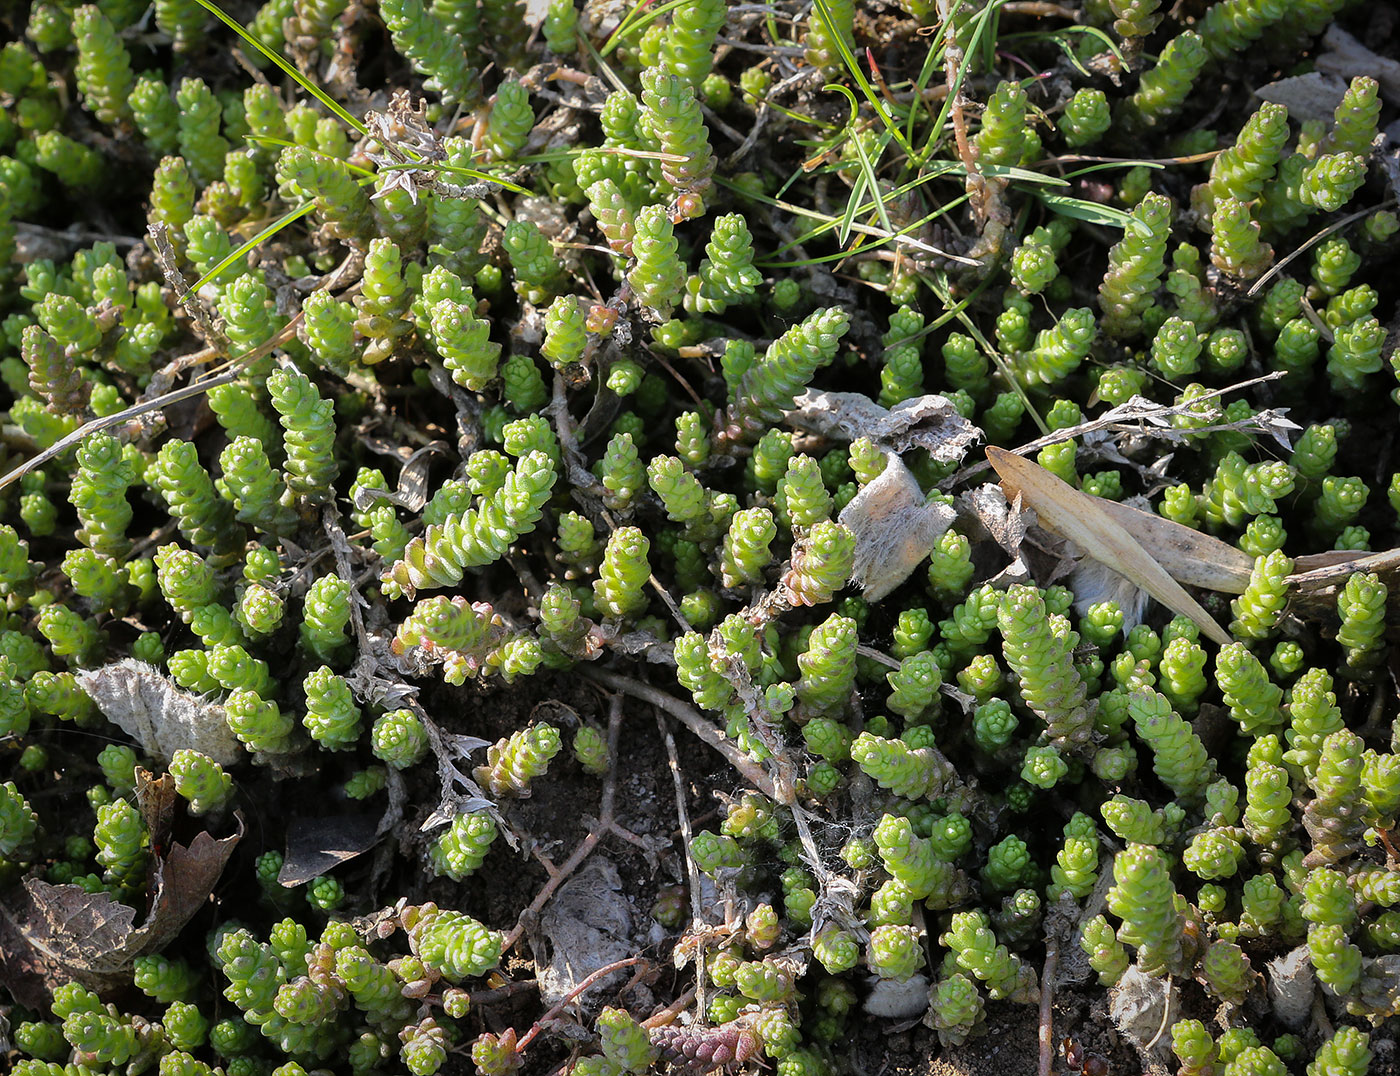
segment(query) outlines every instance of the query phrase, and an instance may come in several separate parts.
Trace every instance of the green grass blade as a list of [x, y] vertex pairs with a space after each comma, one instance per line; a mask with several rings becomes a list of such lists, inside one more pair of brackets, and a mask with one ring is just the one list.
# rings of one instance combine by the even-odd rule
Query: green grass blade
[[[888, 234], [882, 234], [864, 225], [852, 224], [852, 231], [863, 237], [867, 236], [875, 241], [861, 245], [860, 250], [866, 252], [895, 244], [896, 240], [932, 222], [965, 203], [969, 198], [964, 193], [951, 202], [941, 205], [936, 209], [898, 231]], [[785, 262], [770, 259], [756, 260], [754, 264], [763, 269], [795, 268], [844, 260], [854, 254], [853, 250], [842, 250], [825, 255]], [[836, 219], [826, 219], [814, 229], [775, 249], [775, 256], [832, 230], [837, 223]], [[812, 213], [813, 218], [820, 215]]]
[[190, 291], [196, 292], [225, 269], [245, 256], [252, 250], [286, 227], [310, 213], [315, 205], [309, 202], [288, 211], [271, 223], [256, 235], [243, 243], [224, 258], [191, 286]]
[[1163, 162], [1132, 159], [1101, 161], [1066, 174], [1065, 179], [1071, 179], [1100, 171], [1124, 168], [1144, 167], [1155, 170], [1163, 170], [1166, 166]]
[[1069, 26], [1049, 33], [1043, 32], [1027, 32], [1002, 35], [1000, 43], [1010, 43], [1023, 39], [1038, 41], [1048, 40], [1063, 52], [1067, 60], [1086, 78], [1096, 78], [1095, 73], [1090, 71], [1081, 61], [1075, 46], [1068, 36], [1074, 34], [1084, 34], [1094, 37], [1122, 64], [1124, 59], [1119, 47], [1107, 33], [1097, 27], [1089, 26]]
[[[887, 111], [883, 102], [859, 67], [858, 62], [845, 41], [838, 33], [833, 36], [844, 65], [886, 129], [899, 144], [906, 154], [912, 157], [914, 153], [912, 146], [907, 142], [902, 131]], [[834, 27], [835, 23], [827, 0], [814, 0], [815, 8], [830, 27]]]
[[1033, 194], [1053, 212], [1059, 215], [1089, 223], [1112, 227], [1121, 230], [1132, 228], [1140, 234], [1149, 234], [1145, 226], [1128, 213], [1118, 208], [1037, 189]]
[[277, 66], [303, 89], [314, 97], [344, 123], [364, 136], [368, 134], [367, 128], [330, 97], [319, 87], [315, 85], [278, 53], [273, 51], [238, 22], [228, 15], [211, 0], [196, 0], [201, 5]]
[[867, 187], [876, 201], [876, 209], [888, 233], [894, 230], [886, 212], [885, 202], [881, 195], [874, 168], [854, 127], [859, 113], [859, 104], [853, 93], [845, 87], [838, 84], [828, 84], [822, 88], [839, 92], [848, 99], [851, 111], [847, 126], [849, 143], [855, 150], [861, 170], [861, 182], [854, 186], [843, 216], [839, 233], [839, 241], [843, 246], [847, 242], [856, 213], [856, 206]]
[[[440, 162], [424, 163], [411, 161], [402, 163], [390, 163], [380, 167], [380, 174], [394, 171], [409, 170], [429, 171], [463, 177], [480, 182], [488, 182], [515, 193], [529, 195], [534, 193], [529, 189], [484, 171], [468, 167], [455, 166]], [[512, 162], [512, 164], [532, 163], [536, 158], [524, 158]]]
[[[945, 99], [921, 153], [916, 155], [911, 154], [919, 167], [927, 162], [937, 145], [942, 133], [948, 122], [953, 104], [961, 93], [969, 65], [965, 62], [959, 67], [952, 89]], [[989, 13], [1006, 0], [993, 0], [992, 4], [975, 15], [973, 21], [976, 25], [967, 52], [974, 52], [978, 47], [985, 29]], [[960, 0], [951, 7], [949, 14], [950, 19], [961, 5]]]
[[908, 143], [912, 145], [914, 138], [914, 129], [918, 117], [923, 113], [936, 122], [936, 114], [929, 103], [924, 101], [924, 94], [930, 82], [942, 63], [947, 41], [939, 34], [935, 45], [926, 55], [918, 76], [912, 84], [914, 96], [906, 120], [905, 132]]
[[1016, 180], [1023, 183], [1059, 187], [1068, 187], [1072, 185], [1065, 179], [1017, 167], [994, 165], [988, 164], [981, 167], [982, 174], [989, 177], [1003, 177]]
[[[606, 57], [627, 37], [647, 26], [662, 15], [693, 0], [671, 0], [663, 5], [646, 10], [651, 7], [651, 0], [646, 0], [631, 9], [601, 48], [600, 55]], [[633, 16], [645, 11], [644, 15], [634, 19]]]

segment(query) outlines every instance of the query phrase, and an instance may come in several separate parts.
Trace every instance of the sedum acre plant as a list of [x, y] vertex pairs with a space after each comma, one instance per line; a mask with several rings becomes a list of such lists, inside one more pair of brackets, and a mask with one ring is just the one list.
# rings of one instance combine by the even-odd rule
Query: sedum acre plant
[[920, 1072], [993, 1027], [1038, 1023], [1038, 1070], [1104, 1071], [1067, 1012], [1115, 1012], [1113, 1071], [1156, 1071], [1170, 1048], [1181, 1076], [1359, 1076], [1388, 1059], [1400, 1009], [1400, 752], [1389, 620], [1400, 512], [1389, 264], [1400, 229], [1377, 148], [1391, 119], [1384, 80], [1360, 74], [1311, 103], [1266, 88], [1353, 48], [1367, 70], [1363, 7], [1334, 0], [861, 5], [834, 0], [755, 11], [720, 0], [607, 12], [556, 0], [531, 13], [507, 0], [266, 0], [216, 20], [203, 2], [34, 2], [0, 14], [0, 441], [0, 1037], [17, 1074], [308, 1074], [712, 1071], [762, 1063], [782, 1076], [823, 1076], [872, 1066], [857, 1031], [909, 1026]]

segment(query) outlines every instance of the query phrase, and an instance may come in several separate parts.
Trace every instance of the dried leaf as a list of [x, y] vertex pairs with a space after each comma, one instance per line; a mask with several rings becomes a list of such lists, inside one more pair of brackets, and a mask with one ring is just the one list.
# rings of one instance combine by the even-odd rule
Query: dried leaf
[[871, 1016], [880, 1019], [910, 1019], [919, 1016], [929, 1008], [931, 997], [930, 981], [920, 972], [906, 980], [876, 979], [863, 1003], [864, 1011]]
[[1388, 576], [1400, 571], [1400, 548], [1385, 551], [1364, 553], [1336, 550], [1301, 556], [1295, 560], [1295, 572], [1289, 579], [1290, 586], [1303, 593], [1343, 586], [1354, 572], [1364, 572]]
[[412, 512], [421, 511], [429, 496], [429, 473], [435, 457], [448, 455], [450, 447], [446, 441], [436, 440], [417, 450], [402, 464], [395, 492], [371, 487], [356, 487], [354, 503], [357, 510], [367, 511], [379, 503], [391, 503]]
[[[1089, 557], [1080, 557], [1070, 575], [1070, 588], [1074, 594], [1074, 609], [1082, 616], [1087, 616], [1094, 605], [1109, 601], [1114, 602], [1123, 614], [1122, 630], [1125, 634], [1142, 622], [1148, 599], [1147, 593], [1135, 584], [1101, 562]], [[1072, 543], [1067, 543], [1067, 549], [1076, 550]]]
[[493, 802], [486, 798], [480, 786], [457, 766], [458, 761], [471, 765], [471, 753], [491, 746], [491, 741], [463, 734], [449, 733], [441, 730], [416, 703], [413, 707], [423, 724], [436, 760], [440, 787], [440, 799], [437, 807], [421, 825], [420, 830], [426, 832], [448, 823], [458, 814], [485, 809], [491, 811], [502, 833], [512, 848], [518, 847], [517, 839]]
[[[1240, 420], [1225, 422], [1223, 408], [1216, 402], [1224, 395], [1283, 377], [1283, 373], [1271, 373], [1215, 390], [1185, 402], [1171, 405], [1158, 404], [1140, 396], [1134, 396], [1093, 419], [1049, 434], [1022, 446], [1021, 451], [1026, 452], [1068, 439], [1083, 439], [1095, 431], [1111, 431], [1121, 434], [1184, 443], [1205, 433], [1227, 431], [1266, 435], [1277, 441], [1285, 451], [1291, 448], [1290, 436], [1301, 428], [1286, 417], [1288, 408], [1264, 409]], [[1184, 416], [1191, 418], [1189, 427], [1172, 425], [1172, 419]]]
[[1018, 556], [1026, 537], [1028, 522], [1025, 514], [1011, 505], [1000, 486], [985, 484], [963, 495], [962, 500], [964, 504], [986, 531], [989, 537], [1009, 556], [1014, 558]]
[[1279, 79], [1257, 89], [1254, 94], [1263, 100], [1288, 107], [1289, 118], [1299, 121], [1318, 120], [1326, 121], [1331, 119], [1346, 90], [1346, 81], [1336, 76], [1316, 71], [1301, 75]]
[[1229, 635], [1135, 539], [1103, 506], [1104, 500], [1077, 491], [1039, 465], [1000, 448], [987, 447], [987, 458], [999, 475], [1010, 500], [1019, 495], [1027, 506], [1035, 510], [1043, 527], [1075, 543], [1084, 554], [1098, 560], [1141, 587], [1173, 611], [1189, 616], [1209, 638], [1224, 645], [1230, 641]]
[[1132, 535], [1134, 539], [1180, 583], [1231, 594], [1243, 593], [1253, 569], [1254, 560], [1235, 546], [1151, 512], [1136, 508], [1128, 504], [1100, 498], [1092, 498], [1098, 507]]
[[30, 876], [0, 907], [0, 982], [26, 1007], [46, 1010], [52, 989], [73, 979], [100, 993], [129, 987], [135, 958], [163, 950], [207, 900], [243, 832], [241, 817], [237, 834], [219, 840], [202, 831], [187, 847], [176, 844], [156, 866], [153, 883], [155, 897], [143, 924], [135, 926], [137, 909], [114, 900], [110, 893], [90, 894], [77, 885], [53, 885]]
[[1317, 56], [1314, 64], [1318, 70], [1335, 75], [1346, 80], [1361, 75], [1373, 76], [1379, 83], [1382, 96], [1391, 104], [1400, 104], [1400, 62], [1377, 54], [1337, 24], [1332, 24], [1323, 37], [1324, 51]]
[[887, 410], [863, 394], [821, 391], [809, 389], [796, 399], [794, 408], [784, 414], [787, 420], [798, 428], [829, 437], [848, 441], [866, 437], [879, 446], [899, 454], [915, 447], [925, 448], [932, 458], [940, 462], [952, 462], [962, 458], [973, 441], [981, 437], [981, 431], [958, 413], [951, 401], [940, 395], [926, 395], [906, 400]]
[[[558, 889], [539, 917], [538, 928], [531, 931], [531, 943], [535, 954], [542, 1000], [549, 1006], [570, 995], [582, 981], [599, 968], [634, 955], [638, 950], [622, 881], [615, 866], [597, 852]], [[627, 978], [628, 971], [621, 969], [590, 987], [581, 998], [600, 1001], [608, 988]]]
[[854, 533], [856, 541], [852, 580], [863, 587], [866, 601], [878, 601], [902, 583], [929, 553], [940, 535], [947, 530], [957, 516], [954, 508], [940, 503], [925, 505], [924, 495], [917, 482], [898, 456], [890, 453], [884, 471], [861, 490], [840, 513], [839, 521]]
[[130, 658], [99, 668], [77, 672], [76, 679], [105, 716], [139, 743], [146, 753], [166, 764], [178, 749], [190, 749], [200, 752], [226, 768], [243, 759], [243, 749], [227, 725], [223, 707], [180, 689], [152, 665]]
[[177, 793], [174, 777], [167, 773], [157, 778], [148, 770], [137, 766], [135, 771], [136, 785], [136, 802], [150, 838], [150, 845], [155, 848], [163, 848], [168, 844], [173, 822]]
[[369, 813], [309, 819], [295, 819], [289, 823], [284, 863], [278, 875], [278, 883], [285, 887], [294, 887], [322, 875], [339, 865], [364, 853], [374, 846], [377, 840], [378, 818]]
[[1266, 964], [1268, 994], [1273, 1014], [1288, 1028], [1298, 1031], [1307, 1029], [1317, 988], [1309, 948], [1305, 945], [1299, 945], [1289, 952], [1270, 961]]

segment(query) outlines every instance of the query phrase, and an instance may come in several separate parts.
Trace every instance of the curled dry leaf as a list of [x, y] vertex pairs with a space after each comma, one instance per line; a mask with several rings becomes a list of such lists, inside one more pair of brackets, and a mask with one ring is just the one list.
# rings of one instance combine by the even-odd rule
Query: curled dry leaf
[[854, 534], [856, 541], [852, 581], [862, 586], [866, 601], [879, 601], [901, 584], [930, 552], [938, 538], [954, 521], [957, 512], [951, 507], [942, 503], [925, 504], [922, 490], [899, 456], [891, 453], [883, 472], [863, 488], [840, 513], [839, 521]]
[[[381, 503], [390, 503], [411, 512], [420, 512], [427, 501], [430, 493], [430, 470], [437, 457], [446, 457], [452, 449], [445, 440], [435, 440], [414, 452], [402, 464], [396, 490], [392, 491], [371, 487], [356, 487], [354, 503], [357, 510], [366, 511]], [[392, 442], [378, 438], [361, 438], [367, 447], [398, 459], [398, 455], [388, 447]]]
[[1133, 964], [1109, 992], [1109, 1011], [1114, 1024], [1146, 1057], [1161, 1063], [1169, 1056], [1171, 1041], [1170, 1036], [1160, 1034], [1160, 1028], [1172, 1026], [1180, 1012], [1180, 991], [1172, 977], [1162, 978], [1149, 975]]
[[168, 773], [157, 776], [139, 765], [135, 770], [135, 790], [137, 806], [149, 837], [151, 847], [164, 848], [169, 843], [178, 795], [173, 776]]
[[[1000, 476], [1009, 501], [1020, 497], [1023, 503], [1036, 511], [1041, 526], [1075, 543], [1081, 551], [1136, 584], [1173, 611], [1188, 616], [1208, 637], [1224, 646], [1231, 638], [1141, 543], [1137, 536], [1103, 506], [1112, 503], [1080, 492], [1035, 463], [1000, 448], [987, 447], [987, 458]], [[1157, 532], [1143, 529], [1150, 537]]]
[[962, 458], [973, 441], [981, 437], [981, 431], [956, 411], [951, 401], [940, 395], [926, 395], [903, 401], [890, 410], [882, 407], [863, 394], [821, 391], [809, 389], [796, 399], [793, 409], [784, 414], [794, 427], [831, 438], [850, 441], [863, 437], [896, 454], [917, 447], [926, 449], [932, 458], [940, 462], [953, 462]]
[[1314, 971], [1307, 946], [1299, 945], [1289, 952], [1268, 962], [1266, 966], [1267, 989], [1273, 1013], [1287, 1028], [1302, 1032], [1308, 1025], [1313, 1009], [1313, 1003], [1316, 991]]
[[131, 658], [75, 674], [79, 683], [104, 715], [139, 743], [145, 752], [165, 764], [180, 748], [198, 751], [226, 768], [242, 760], [243, 750], [227, 725], [223, 707], [179, 688], [153, 666]]
[[137, 909], [115, 900], [110, 893], [91, 894], [74, 884], [52, 885], [31, 876], [0, 905], [0, 982], [26, 1007], [47, 1012], [52, 989], [73, 979], [100, 993], [129, 987], [135, 958], [164, 949], [207, 900], [243, 832], [241, 816], [237, 833], [220, 840], [203, 831], [186, 846], [175, 844], [156, 864], [152, 881], [153, 900], [142, 924], [136, 925]]
[[984, 484], [960, 496], [960, 501], [967, 513], [979, 523], [991, 540], [1009, 556], [1015, 558], [1019, 555], [1030, 521], [1026, 512], [1012, 506], [1001, 487], [991, 484]]

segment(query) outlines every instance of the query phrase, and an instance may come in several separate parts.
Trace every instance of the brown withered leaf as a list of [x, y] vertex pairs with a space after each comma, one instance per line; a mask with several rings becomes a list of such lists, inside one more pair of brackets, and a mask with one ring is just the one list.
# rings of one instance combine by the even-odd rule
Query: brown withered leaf
[[793, 408], [785, 413], [787, 420], [798, 428], [829, 437], [848, 441], [864, 437], [897, 454], [915, 447], [925, 448], [932, 458], [940, 462], [952, 462], [962, 459], [971, 443], [981, 436], [981, 431], [957, 412], [951, 401], [940, 395], [926, 395], [903, 401], [891, 409], [885, 409], [861, 393], [830, 392], [808, 389], [795, 400]]
[[22, 1004], [46, 1011], [53, 988], [73, 979], [99, 993], [129, 986], [134, 959], [164, 949], [205, 902], [243, 833], [241, 816], [237, 833], [219, 840], [202, 831], [187, 847], [176, 844], [155, 866], [153, 886], [155, 897], [143, 923], [136, 925], [137, 909], [114, 900], [110, 893], [90, 894], [77, 885], [53, 885], [31, 876], [0, 905], [0, 981]]
[[987, 458], [1000, 476], [1009, 501], [1019, 495], [1025, 505], [1035, 510], [1041, 526], [1075, 543], [1082, 553], [1100, 562], [1146, 591], [1173, 611], [1188, 616], [1209, 638], [1224, 645], [1230, 641], [1230, 637], [1177, 581], [1103, 505], [1111, 502], [1080, 492], [1035, 463], [1000, 448], [987, 447]]
[[136, 782], [136, 801], [150, 838], [151, 845], [157, 848], [164, 847], [168, 842], [173, 822], [177, 793], [173, 776], [167, 773], [157, 777], [144, 768], [137, 767], [135, 772]]
[[1180, 583], [1230, 594], [1244, 593], [1253, 569], [1253, 558], [1231, 544], [1132, 505], [1100, 498], [1093, 498], [1098, 507], [1127, 530], [1142, 547]]
[[195, 749], [226, 768], [242, 760], [243, 749], [227, 725], [223, 707], [181, 689], [151, 665], [132, 659], [125, 660], [75, 674], [78, 682], [106, 717], [138, 742], [145, 752], [164, 763], [169, 761], [176, 749]]

